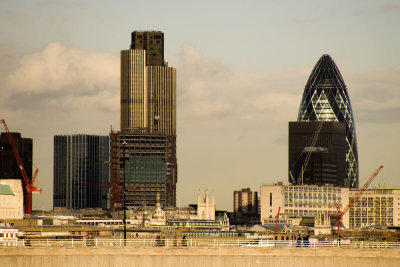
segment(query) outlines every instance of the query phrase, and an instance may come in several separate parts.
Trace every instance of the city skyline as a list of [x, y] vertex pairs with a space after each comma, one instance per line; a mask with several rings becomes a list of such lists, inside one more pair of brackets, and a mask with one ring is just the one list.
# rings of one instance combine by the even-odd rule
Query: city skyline
[[0, 103], [0, 117], [5, 119], [11, 131], [33, 138], [33, 161], [39, 169], [37, 186], [44, 188], [42, 195], [34, 195], [33, 208], [51, 208], [53, 170], [52, 141], [53, 135], [82, 133], [101, 135], [108, 134], [111, 126], [119, 130], [119, 51], [129, 43], [129, 33], [135, 30], [159, 30], [165, 33], [165, 59], [178, 71], [177, 100], [177, 153], [179, 164], [179, 181], [177, 189], [177, 206], [195, 203], [197, 189], [215, 190], [217, 209], [233, 210], [233, 190], [249, 187], [258, 192], [260, 185], [287, 180], [288, 122], [296, 120], [298, 108], [305, 85], [315, 63], [323, 54], [330, 54], [338, 66], [346, 83], [351, 100], [357, 130], [360, 182], [381, 164], [386, 165], [383, 173], [373, 183], [400, 188], [397, 174], [400, 170], [396, 160], [396, 151], [400, 146], [397, 136], [400, 132], [400, 57], [399, 53], [400, 39], [393, 31], [400, 23], [400, 5], [394, 1], [365, 1], [325, 3], [310, 1], [301, 4], [291, 0], [281, 4], [257, 2], [248, 5], [233, 1], [228, 4], [202, 3], [152, 1], [133, 3], [122, 1], [118, 6], [101, 0], [95, 7], [89, 1], [25, 1], [21, 2], [3, 1], [1, 5], [0, 52], [0, 80], [3, 85]]

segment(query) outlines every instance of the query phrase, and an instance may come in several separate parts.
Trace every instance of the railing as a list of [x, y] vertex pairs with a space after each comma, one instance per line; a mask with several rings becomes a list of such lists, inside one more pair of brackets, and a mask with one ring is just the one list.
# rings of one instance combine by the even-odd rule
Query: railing
[[11, 246], [24, 247], [108, 247], [168, 247], [172, 248], [177, 247], [183, 248], [188, 247], [238, 247], [249, 248], [251, 247], [292, 248], [357, 248], [361, 249], [365, 248], [382, 249], [400, 249], [400, 242], [386, 242], [337, 240], [329, 241], [313, 241], [315, 240], [305, 241], [290, 240], [284, 241], [267, 240], [237, 239], [153, 239], [126, 239], [110, 239], [94, 238], [92, 239], [21, 239], [8, 239], [0, 240], [0, 247], [7, 247]]

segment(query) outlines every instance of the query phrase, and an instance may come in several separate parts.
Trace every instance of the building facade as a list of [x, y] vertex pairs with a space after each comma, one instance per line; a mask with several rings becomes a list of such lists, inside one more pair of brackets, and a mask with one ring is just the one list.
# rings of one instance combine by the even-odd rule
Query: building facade
[[54, 176], [53, 205], [55, 208], [62, 207], [73, 210], [77, 209], [94, 208], [98, 208], [107, 209], [109, 201], [108, 199], [109, 191], [109, 136], [103, 136], [76, 134], [78, 135], [56, 135], [54, 138]]
[[338, 122], [309, 121], [307, 122], [289, 122], [289, 176], [293, 184], [309, 184], [320, 185], [331, 184], [335, 186], [345, 187], [348, 183], [346, 169], [346, 124]]
[[214, 192], [213, 191], [210, 198], [210, 196], [207, 189], [206, 191], [205, 189], [204, 198], [202, 196], [199, 189], [197, 203], [197, 219], [200, 220], [207, 220], [214, 221], [215, 217], [216, 205]]
[[[176, 158], [176, 141], [175, 136], [160, 134], [153, 134], [130, 131], [117, 132], [110, 133], [111, 145], [111, 184], [114, 185], [121, 185], [126, 177], [126, 206], [131, 207], [146, 205], [151, 206], [156, 205], [157, 193], [159, 193], [161, 206], [166, 207], [171, 206], [175, 206], [176, 196], [177, 171]], [[111, 187], [111, 207], [115, 209], [122, 209], [123, 197], [121, 188], [117, 186]], [[122, 145], [125, 141], [126, 145]]]
[[21, 180], [19, 179], [0, 179], [0, 220], [23, 219], [24, 215], [24, 207], [23, 202], [24, 198]]
[[[337, 201], [342, 211], [353, 199], [360, 190], [343, 187], [304, 185], [264, 185], [260, 187], [261, 215], [261, 224], [268, 222], [276, 217], [280, 206], [281, 208], [280, 212], [282, 216], [315, 216], [316, 220], [322, 217], [327, 218], [335, 218], [338, 214], [333, 198]], [[376, 226], [400, 227], [400, 189], [390, 188], [377, 188], [375, 189], [367, 189], [343, 217], [343, 228], [348, 229]]]
[[[355, 228], [373, 226], [400, 226], [400, 189], [388, 188], [378, 188], [376, 189], [369, 189], [365, 191], [359, 200], [355, 202], [353, 207], [349, 211], [349, 228]], [[357, 194], [357, 190], [350, 190], [350, 200]]]
[[[326, 212], [332, 215], [337, 215], [338, 213], [333, 199], [334, 197], [342, 210], [349, 202], [349, 188], [334, 187], [331, 185], [326, 186], [306, 185], [263, 185], [260, 189], [261, 214], [260, 217], [262, 224], [269, 219], [276, 218], [279, 208], [282, 215], [307, 216], [317, 216]], [[343, 227], [348, 228], [349, 226], [349, 213], [346, 213], [343, 218]]]
[[159, 31], [135, 31], [131, 33], [131, 41], [130, 50], [146, 50], [146, 65], [151, 66], [164, 66], [164, 34]]
[[336, 65], [330, 56], [325, 54], [317, 62], [311, 74], [305, 87], [299, 110], [297, 121], [325, 121], [342, 122], [346, 123], [346, 163], [345, 170], [348, 183], [347, 187], [358, 188], [359, 184], [359, 174], [358, 157], [355, 124], [347, 88], [341, 75]]
[[234, 216], [235, 220], [251, 221], [255, 220], [259, 220], [259, 216], [258, 205], [259, 207], [258, 198], [258, 193], [250, 190], [250, 188], [242, 188], [244, 189], [234, 191]]
[[[160, 193], [160, 202], [162, 206], [175, 206], [176, 200], [177, 167], [176, 156], [176, 69], [168, 66], [168, 64], [164, 59], [164, 34], [159, 31], [134, 31], [131, 35], [131, 42], [130, 49], [121, 51], [121, 110], [120, 114], [121, 132], [111, 132], [112, 167], [111, 172], [111, 179], [113, 183], [125, 179], [123, 168], [126, 168], [126, 181], [130, 187], [139, 189], [127, 191], [126, 204], [130, 206], [147, 205], [155, 205], [156, 193]], [[118, 187], [112, 195], [111, 203], [113, 208], [120, 209], [122, 202]], [[122, 158], [122, 145], [126, 141], [127, 154]]]
[[[132, 32], [132, 40], [131, 49], [121, 51], [121, 130], [144, 130], [150, 133], [158, 133], [170, 135], [176, 135], [176, 69], [168, 66], [163, 57], [163, 45], [164, 41], [162, 32]], [[139, 41], [142, 41], [148, 45], [140, 45]]]
[[[0, 136], [0, 179], [19, 179], [22, 183], [22, 187], [24, 194], [24, 208], [26, 205], [26, 184], [24, 180], [19, 167], [6, 133], [4, 131]], [[33, 142], [31, 138], [22, 138], [20, 133], [12, 132], [11, 134], [25, 169], [27, 175], [30, 180], [32, 177], [32, 171], [33, 149]]]

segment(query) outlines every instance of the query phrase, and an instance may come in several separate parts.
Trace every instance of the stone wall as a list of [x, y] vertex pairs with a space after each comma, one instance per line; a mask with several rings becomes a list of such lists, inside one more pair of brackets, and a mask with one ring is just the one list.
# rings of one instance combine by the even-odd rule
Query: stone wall
[[347, 249], [337, 248], [323, 249], [301, 248], [217, 248], [213, 247], [207, 248], [102, 248], [95, 247], [91, 248], [59, 248], [51, 247], [47, 248], [19, 247], [0, 247], [0, 262], [2, 267], [16, 266], [23, 267], [36, 267], [53, 266], [62, 267], [76, 266], [80, 267], [95, 266], [116, 266], [120, 267], [127, 266], [153, 267], [160, 266], [188, 266], [192, 267], [203, 266], [225, 266], [229, 267], [240, 266], [294, 266], [298, 267], [323, 266], [336, 266], [340, 267], [353, 266], [375, 266], [394, 267], [400, 266], [400, 249]]

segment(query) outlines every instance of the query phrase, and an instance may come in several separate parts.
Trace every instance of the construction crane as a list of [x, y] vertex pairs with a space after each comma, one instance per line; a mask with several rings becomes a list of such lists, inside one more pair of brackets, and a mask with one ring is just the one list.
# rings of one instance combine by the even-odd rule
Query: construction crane
[[337, 217], [338, 221], [338, 237], [340, 237], [340, 230], [342, 222], [343, 216], [352, 208], [354, 204], [361, 196], [367, 189], [374, 179], [376, 178], [380, 171], [384, 166], [382, 165], [376, 169], [372, 175], [362, 187], [357, 192], [353, 199], [351, 199], [346, 207], [341, 211], [338, 203], [335, 198], [333, 198], [336, 208], [339, 213]]
[[13, 151], [16, 160], [24, 181], [26, 185], [26, 198], [25, 213], [29, 215], [32, 213], [32, 193], [36, 192], [40, 194], [41, 190], [34, 186], [35, 181], [37, 177], [38, 172], [38, 168], [34, 173], [34, 174], [30, 180], [24, 168], [24, 167], [20, 156], [18, 152], [18, 150], [14, 142], [11, 132], [10, 132], [4, 119], [1, 119], [0, 121], [4, 126], [8, 139]]
[[[115, 210], [119, 210], [120, 206], [120, 193], [122, 189], [123, 191], [123, 186], [120, 185], [120, 180], [118, 176], [117, 182], [114, 184], [101, 184], [85, 182], [84, 182], [80, 184], [84, 187], [90, 187], [105, 188], [114, 189], [115, 191]], [[138, 186], [134, 187], [126, 187], [126, 190], [138, 190], [141, 188]]]
[[296, 182], [291, 172], [290, 170], [289, 173], [290, 177], [294, 184], [303, 184], [303, 179], [304, 173], [308, 165], [312, 152], [317, 151], [323, 151], [323, 148], [315, 148], [315, 145], [323, 125], [323, 121], [320, 121], [315, 132], [310, 145], [309, 147], [304, 147], [303, 151], [301, 153], [294, 164], [295, 165], [305, 151], [307, 154], [304, 163], [302, 167], [300, 175]]
[[281, 207], [279, 206], [277, 217], [274, 231], [276, 234], [277, 230], [278, 224], [280, 213], [280, 211]]

